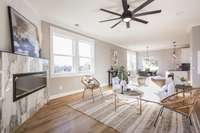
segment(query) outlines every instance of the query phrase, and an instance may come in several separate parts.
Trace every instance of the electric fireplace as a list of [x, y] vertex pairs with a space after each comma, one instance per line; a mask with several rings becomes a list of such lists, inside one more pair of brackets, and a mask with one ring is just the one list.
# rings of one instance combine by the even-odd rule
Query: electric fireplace
[[46, 87], [47, 85], [47, 72], [46, 71], [44, 72], [25, 73], [15, 74], [13, 76], [13, 101], [17, 101], [17, 100], [22, 98], [33, 93], [34, 92], [35, 92], [41, 89]]

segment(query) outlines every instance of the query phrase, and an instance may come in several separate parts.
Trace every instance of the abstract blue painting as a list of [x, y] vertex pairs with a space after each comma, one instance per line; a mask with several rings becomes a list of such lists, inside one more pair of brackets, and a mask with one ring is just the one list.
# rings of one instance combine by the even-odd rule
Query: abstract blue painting
[[15, 10], [13, 8], [9, 7], [8, 6], [9, 11], [9, 15], [11, 34], [12, 52], [16, 54], [20, 54], [29, 56], [34, 57], [38, 57], [40, 56], [40, 52], [39, 41], [38, 36], [37, 27], [28, 20]]

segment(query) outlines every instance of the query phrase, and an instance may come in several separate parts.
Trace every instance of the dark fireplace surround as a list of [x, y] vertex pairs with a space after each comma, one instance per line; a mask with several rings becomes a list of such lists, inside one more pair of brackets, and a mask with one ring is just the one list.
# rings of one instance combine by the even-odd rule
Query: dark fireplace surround
[[39, 72], [25, 73], [13, 74], [13, 102], [14, 102], [33, 93], [43, 88], [47, 87], [47, 72], [45, 71], [41, 72]]

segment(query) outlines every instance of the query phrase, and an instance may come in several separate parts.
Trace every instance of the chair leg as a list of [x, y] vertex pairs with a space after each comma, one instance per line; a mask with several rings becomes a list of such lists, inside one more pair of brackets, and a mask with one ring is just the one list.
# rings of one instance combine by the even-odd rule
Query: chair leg
[[164, 107], [161, 107], [161, 108], [158, 114], [154, 123], [154, 127], [156, 127], [157, 122], [159, 118], [159, 116], [161, 116], [164, 109]]
[[84, 99], [84, 97], [86, 89], [84, 88], [83, 94], [82, 95], [82, 99]]
[[116, 113], [117, 107], [117, 100], [115, 92], [114, 95], [114, 101], [115, 111]]
[[160, 117], [162, 115], [164, 108], [163, 106], [162, 108], [162, 112], [161, 110]]
[[142, 115], [142, 102], [141, 97], [140, 95], [139, 100], [140, 111], [140, 115]]
[[191, 127], [193, 124], [191, 118], [191, 116], [188, 117], [188, 118], [190, 122]]
[[99, 89], [100, 89], [100, 92], [103, 98], [103, 94], [101, 86]]
[[94, 103], [94, 98], [93, 89], [91, 89], [92, 93], [92, 98]]

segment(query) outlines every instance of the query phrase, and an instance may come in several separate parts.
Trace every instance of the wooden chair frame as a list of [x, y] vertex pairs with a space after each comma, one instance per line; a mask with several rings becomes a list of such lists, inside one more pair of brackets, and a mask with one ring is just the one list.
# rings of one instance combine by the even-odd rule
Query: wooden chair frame
[[[186, 92], [184, 91], [176, 93], [167, 97], [161, 101], [160, 105], [162, 105], [162, 106], [158, 114], [154, 123], [154, 127], [156, 127], [157, 122], [160, 116], [162, 115], [164, 108], [166, 108], [181, 114], [184, 116], [186, 116], [189, 120], [191, 125], [192, 125], [191, 116], [192, 113], [194, 109], [194, 107], [197, 103], [199, 99], [200, 95], [200, 89], [191, 89]], [[180, 94], [184, 94], [181, 96], [183, 97], [173, 100], [170, 101], [171, 98], [175, 97], [179, 97]], [[187, 113], [183, 111], [180, 110], [184, 110], [182, 109], [188, 109], [189, 111]], [[186, 97], [185, 93], [189, 93], [189, 97]], [[178, 106], [179, 103], [183, 103], [182, 104], [181, 106]], [[172, 106], [177, 103], [177, 107]], [[189, 100], [190, 103], [186, 103], [189, 102], [185, 100]]]
[[[89, 75], [84, 75], [86, 76], [81, 77], [81, 82], [84, 86], [84, 90], [82, 96], [83, 100], [84, 98], [86, 89], [87, 90], [91, 90], [92, 94], [92, 97], [94, 103], [94, 91], [95, 89], [99, 89], [102, 96], [103, 96], [102, 87], [100, 87], [100, 82], [96, 79], [93, 77]], [[95, 83], [88, 83], [92, 81]]]

